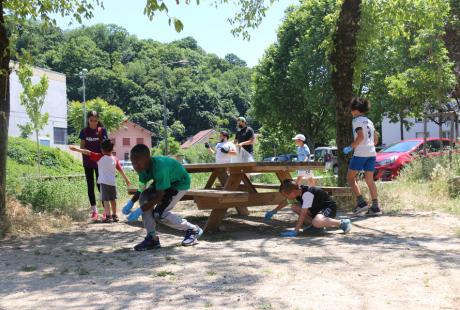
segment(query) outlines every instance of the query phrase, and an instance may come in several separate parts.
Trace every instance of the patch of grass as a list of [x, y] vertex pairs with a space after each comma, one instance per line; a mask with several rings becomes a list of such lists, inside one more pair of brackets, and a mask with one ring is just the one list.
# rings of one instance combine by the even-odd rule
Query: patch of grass
[[60, 272], [61, 275], [65, 274], [69, 272], [69, 269], [67, 268], [63, 268]]
[[39, 250], [38, 249], [34, 251], [34, 255], [39, 256], [41, 254]]
[[207, 274], [209, 276], [215, 276], [217, 273], [214, 271], [207, 271], [206, 275]]
[[210, 308], [214, 305], [212, 303], [208, 302], [207, 301], [204, 305], [205, 308]]
[[21, 269], [21, 271], [26, 272], [32, 272], [37, 270], [37, 267], [36, 266], [26, 265], [27, 266], [23, 266]]
[[157, 273], [156, 276], [158, 277], [162, 277], [173, 276], [174, 274], [173, 272], [167, 271], [161, 271]]
[[267, 304], [263, 304], [258, 307], [258, 309], [263, 310], [269, 310], [274, 309], [270, 303], [265, 303]]
[[50, 278], [55, 276], [55, 273], [51, 272], [49, 272], [44, 274], [43, 274], [42, 278]]
[[455, 234], [456, 236], [460, 238], [460, 227], [456, 229]]

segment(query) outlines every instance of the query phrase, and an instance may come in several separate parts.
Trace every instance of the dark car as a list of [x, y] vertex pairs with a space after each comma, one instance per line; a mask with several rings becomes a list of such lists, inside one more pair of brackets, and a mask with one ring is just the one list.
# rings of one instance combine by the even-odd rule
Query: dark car
[[278, 162], [292, 162], [297, 160], [297, 155], [295, 154], [282, 154], [278, 156], [275, 161]]

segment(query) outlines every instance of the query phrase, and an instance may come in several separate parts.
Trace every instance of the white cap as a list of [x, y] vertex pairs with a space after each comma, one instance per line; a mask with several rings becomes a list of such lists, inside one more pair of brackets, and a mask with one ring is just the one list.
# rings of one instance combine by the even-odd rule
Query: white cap
[[306, 138], [303, 134], [298, 134], [291, 140], [300, 140], [305, 142]]

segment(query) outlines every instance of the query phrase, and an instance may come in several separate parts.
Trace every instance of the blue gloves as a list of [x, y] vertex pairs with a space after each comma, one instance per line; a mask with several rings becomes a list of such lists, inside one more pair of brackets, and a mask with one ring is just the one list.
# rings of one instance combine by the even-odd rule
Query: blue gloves
[[277, 212], [276, 210], [271, 210], [273, 211], [267, 211], [265, 214], [265, 218], [264, 216], [265, 221], [270, 221], [271, 219]]
[[353, 151], [353, 148], [350, 146], [345, 147], [343, 149], [343, 153], [346, 155]]
[[128, 215], [129, 214], [131, 210], [134, 205], [134, 201], [133, 203], [132, 200], [129, 200], [126, 204], [122, 209], [122, 213], [125, 215]]
[[281, 236], [284, 237], [295, 237], [299, 234], [294, 230], [292, 231], [285, 231], [281, 233]]
[[137, 220], [142, 213], [143, 213], [141, 208], [139, 208], [137, 209], [128, 215], [127, 220], [128, 218], [128, 222], [131, 222]]

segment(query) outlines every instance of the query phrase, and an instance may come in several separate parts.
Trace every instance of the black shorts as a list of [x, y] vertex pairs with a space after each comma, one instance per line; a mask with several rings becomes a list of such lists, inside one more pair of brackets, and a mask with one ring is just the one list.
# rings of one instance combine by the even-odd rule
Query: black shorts
[[317, 214], [321, 214], [326, 217], [333, 218], [337, 217], [336, 216], [337, 206], [335, 205], [331, 205], [329, 206], [324, 208], [320, 210]]

